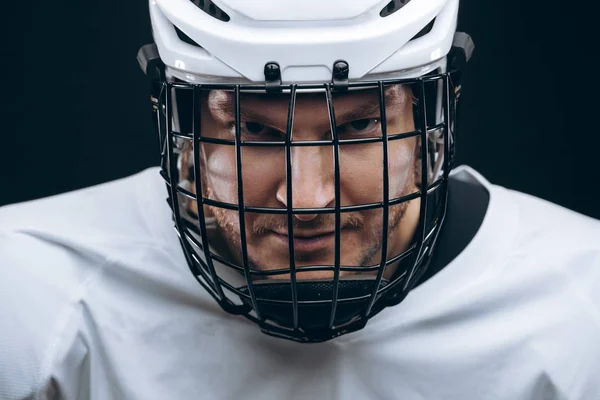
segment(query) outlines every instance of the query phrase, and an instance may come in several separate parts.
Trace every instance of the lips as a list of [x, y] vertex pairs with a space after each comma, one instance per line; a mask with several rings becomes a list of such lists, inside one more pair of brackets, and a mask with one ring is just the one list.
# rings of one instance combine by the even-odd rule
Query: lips
[[[320, 236], [324, 236], [330, 234], [334, 234], [334, 231], [303, 231], [295, 230], [294, 233], [294, 237], [297, 238], [306, 238], [306, 239]], [[283, 232], [273, 231], [277, 234], [283, 236], [288, 236], [288, 232]]]
[[[335, 232], [294, 232], [294, 252], [312, 252], [320, 250], [327, 247], [333, 247], [335, 236]], [[273, 235], [280, 245], [289, 246], [289, 239], [287, 233], [281, 233], [273, 231]]]

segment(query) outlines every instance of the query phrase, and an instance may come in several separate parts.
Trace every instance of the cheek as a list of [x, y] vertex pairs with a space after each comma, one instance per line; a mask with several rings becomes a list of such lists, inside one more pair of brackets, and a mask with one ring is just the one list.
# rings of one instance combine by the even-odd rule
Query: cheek
[[[417, 137], [412, 137], [389, 142], [388, 150], [389, 154], [389, 163], [390, 197], [396, 198], [406, 194], [407, 185], [412, 184], [415, 165], [415, 152], [417, 141]], [[412, 132], [415, 128], [414, 123], [410, 109], [411, 105], [407, 102], [403, 115], [407, 117], [392, 118], [389, 122], [391, 132], [402, 133]]]
[[383, 154], [381, 144], [372, 144], [346, 145], [340, 149], [340, 173], [342, 202], [342, 206], [357, 205], [381, 201], [383, 190]]
[[253, 148], [247, 147], [242, 152], [242, 168], [245, 203], [250, 206], [265, 207], [276, 207], [276, 195], [278, 187], [286, 182], [286, 176], [285, 153], [284, 149], [276, 148]]
[[[245, 206], [270, 206], [280, 183], [285, 181], [285, 154], [281, 151], [277, 151], [273, 149], [261, 149], [245, 148], [242, 152], [242, 171]], [[216, 198], [226, 202], [237, 203], [237, 162], [235, 150], [232, 146], [212, 146], [206, 146], [206, 168], [207, 180]]]
[[235, 150], [232, 146], [212, 145], [208, 145], [204, 147], [203, 167], [202, 171], [212, 192], [212, 194], [216, 199], [230, 203], [237, 203], [237, 179]]
[[[344, 149], [340, 156], [341, 171], [340, 169], [342, 192], [342, 205], [355, 205], [383, 201], [383, 152], [381, 144], [370, 144], [368, 145], [358, 145], [353, 148]], [[404, 139], [389, 142], [388, 149], [388, 160], [389, 190], [390, 198], [397, 198], [405, 193], [407, 185], [411, 182], [414, 171], [414, 152], [415, 140]]]
[[410, 139], [396, 141], [395, 143], [390, 143], [389, 150], [389, 171], [390, 193], [390, 197], [398, 197], [406, 193], [405, 192], [408, 184], [412, 183], [412, 177], [414, 173], [415, 163], [415, 141]]

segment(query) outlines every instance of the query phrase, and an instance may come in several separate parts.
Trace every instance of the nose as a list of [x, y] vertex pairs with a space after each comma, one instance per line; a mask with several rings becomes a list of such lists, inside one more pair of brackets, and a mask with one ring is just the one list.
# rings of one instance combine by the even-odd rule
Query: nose
[[[318, 147], [314, 146], [294, 147], [291, 152], [292, 156], [291, 164], [292, 182], [292, 192], [293, 208], [319, 208], [332, 207], [335, 200], [335, 188], [334, 179], [332, 149], [326, 146]], [[287, 180], [284, 180], [277, 190], [277, 200], [287, 208], [288, 203], [287, 198]], [[318, 214], [294, 214], [296, 219], [302, 221], [309, 221], [317, 217]]]

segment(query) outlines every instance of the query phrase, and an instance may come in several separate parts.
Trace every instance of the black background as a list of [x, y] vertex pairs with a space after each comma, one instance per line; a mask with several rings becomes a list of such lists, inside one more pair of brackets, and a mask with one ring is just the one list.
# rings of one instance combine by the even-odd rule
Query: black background
[[[147, 82], [137, 65], [136, 54], [139, 47], [152, 41], [146, 1], [104, 0], [74, 1], [9, 2], [3, 10], [1, 57], [2, 106], [0, 110], [0, 205], [42, 197], [126, 176], [158, 163], [158, 147], [151, 123]], [[600, 182], [598, 107], [597, 55], [599, 51], [592, 10], [567, 2], [510, 0], [506, 1], [462, 0], [458, 28], [471, 34], [476, 44], [475, 55], [465, 74], [458, 147], [458, 161], [473, 166], [492, 182], [541, 197], [600, 219], [600, 203], [596, 187]]]

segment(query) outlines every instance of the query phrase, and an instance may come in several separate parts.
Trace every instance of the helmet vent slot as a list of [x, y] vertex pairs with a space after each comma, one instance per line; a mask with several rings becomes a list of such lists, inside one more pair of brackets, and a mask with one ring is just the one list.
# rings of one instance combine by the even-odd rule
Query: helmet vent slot
[[174, 26], [176, 33], [180, 40], [186, 43], [195, 47], [200, 47], [201, 49], [201, 46], [191, 38], [178, 28], [179, 27]]
[[382, 17], [386, 17], [394, 13], [399, 10], [411, 1], [412, 0], [391, 0], [380, 12], [380, 16]]
[[426, 35], [429, 33], [430, 33], [434, 26], [436, 20], [435, 18], [430, 22], [420, 31], [412, 38], [411, 37], [411, 41], [417, 39]]
[[193, 4], [194, 4], [203, 11], [214, 18], [224, 22], [228, 22], [230, 20], [230, 16], [221, 9], [210, 0], [191, 0]]

